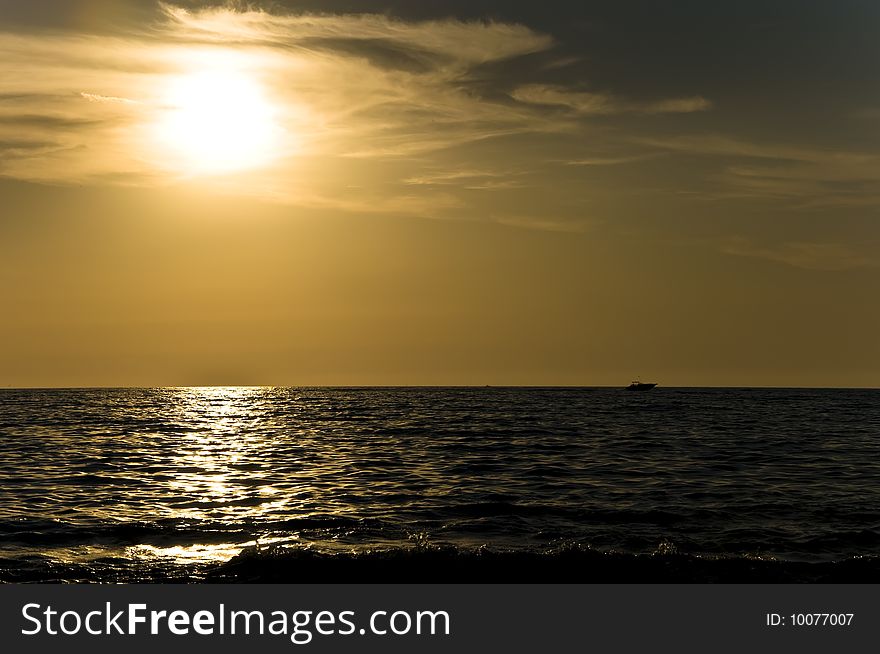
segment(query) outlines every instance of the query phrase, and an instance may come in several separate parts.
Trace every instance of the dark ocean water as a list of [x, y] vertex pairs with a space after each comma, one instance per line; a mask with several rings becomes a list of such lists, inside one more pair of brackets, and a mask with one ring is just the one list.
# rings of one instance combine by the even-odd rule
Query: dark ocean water
[[864, 390], [740, 389], [659, 389], [639, 394], [617, 389], [535, 388], [198, 388], [0, 391], [0, 580], [153, 580], [179, 577], [197, 579], [245, 549], [342, 553], [354, 558], [369, 551], [440, 547], [447, 552], [511, 552], [545, 556], [574, 549], [595, 553], [778, 561], [790, 565], [880, 558], [880, 391]]

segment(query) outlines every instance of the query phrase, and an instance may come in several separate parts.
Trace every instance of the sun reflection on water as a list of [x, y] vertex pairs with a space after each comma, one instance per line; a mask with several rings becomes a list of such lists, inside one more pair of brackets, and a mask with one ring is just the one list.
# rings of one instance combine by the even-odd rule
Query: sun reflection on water
[[298, 540], [287, 536], [268, 536], [257, 540], [242, 542], [232, 542], [224, 543], [160, 546], [143, 544], [128, 548], [127, 554], [135, 558], [144, 559], [170, 558], [183, 563], [209, 563], [226, 561], [240, 553], [247, 546], [260, 548]]
[[287, 484], [283, 491], [274, 485], [267, 459], [273, 444], [270, 435], [275, 424], [265, 414], [266, 397], [273, 389], [260, 387], [189, 387], [169, 389], [169, 399], [177, 405], [177, 437], [173, 463], [166, 482], [168, 491], [161, 494], [168, 499], [162, 505], [163, 518], [190, 520], [201, 525], [215, 523], [224, 529], [241, 522], [240, 541], [194, 545], [138, 545], [130, 553], [145, 558], [168, 557], [187, 562], [225, 561], [249, 545], [284, 540], [265, 533], [254, 532], [251, 524], [274, 513], [278, 515], [291, 507], [292, 490]]
[[258, 409], [264, 389], [245, 387], [208, 387], [181, 389], [177, 391], [181, 409], [181, 424], [186, 427], [178, 446], [174, 478], [168, 482], [174, 496], [181, 498], [169, 509], [170, 517], [205, 519], [222, 514], [228, 518], [230, 513], [252, 515], [266, 508], [260, 498], [273, 495], [276, 491], [271, 485], [261, 486], [262, 472], [253, 460], [258, 457], [267, 444], [254, 436], [255, 424], [260, 421]]

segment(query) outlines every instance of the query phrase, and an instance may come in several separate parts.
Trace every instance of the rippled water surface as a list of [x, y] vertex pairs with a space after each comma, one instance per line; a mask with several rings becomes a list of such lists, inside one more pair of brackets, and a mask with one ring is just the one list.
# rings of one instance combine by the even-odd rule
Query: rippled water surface
[[664, 389], [636, 394], [616, 389], [438, 388], [341, 389], [298, 388], [171, 388], [88, 390], [0, 390], [0, 557], [7, 567], [30, 561], [85, 564], [97, 560], [186, 562], [227, 559], [254, 541], [334, 551], [407, 545], [413, 541], [539, 551], [570, 544], [631, 553], [675, 550], [694, 554], [774, 557], [782, 560], [825, 561], [880, 553], [880, 392], [866, 390]]

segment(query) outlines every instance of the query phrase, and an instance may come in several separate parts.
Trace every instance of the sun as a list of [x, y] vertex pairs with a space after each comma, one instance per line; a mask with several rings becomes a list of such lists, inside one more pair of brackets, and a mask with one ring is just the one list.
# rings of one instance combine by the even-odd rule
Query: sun
[[276, 121], [276, 112], [256, 77], [239, 71], [206, 70], [178, 75], [170, 79], [164, 92], [162, 117], [157, 125], [158, 137], [165, 146], [173, 167], [192, 174], [220, 174], [256, 168], [269, 163], [277, 154], [276, 150], [280, 130]]

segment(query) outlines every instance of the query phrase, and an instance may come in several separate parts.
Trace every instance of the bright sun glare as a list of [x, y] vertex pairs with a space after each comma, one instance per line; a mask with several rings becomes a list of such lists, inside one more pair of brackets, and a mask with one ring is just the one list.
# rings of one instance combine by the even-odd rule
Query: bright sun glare
[[176, 167], [193, 174], [220, 174], [253, 168], [269, 163], [273, 157], [279, 129], [275, 121], [275, 109], [265, 96], [264, 90], [256, 79], [241, 72], [217, 71], [209, 70], [175, 76], [169, 83], [164, 97], [165, 113], [159, 124], [159, 137], [174, 156]]

